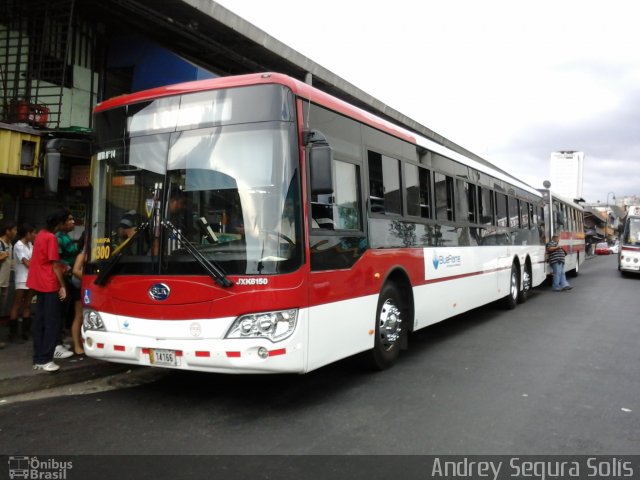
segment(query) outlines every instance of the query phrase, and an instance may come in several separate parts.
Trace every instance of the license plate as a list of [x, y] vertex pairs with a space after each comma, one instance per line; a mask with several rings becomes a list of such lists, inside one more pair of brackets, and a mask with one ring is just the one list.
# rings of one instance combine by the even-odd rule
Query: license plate
[[150, 349], [149, 356], [150, 354], [150, 363], [155, 365], [170, 366], [177, 366], [177, 358], [175, 350], [154, 349]]

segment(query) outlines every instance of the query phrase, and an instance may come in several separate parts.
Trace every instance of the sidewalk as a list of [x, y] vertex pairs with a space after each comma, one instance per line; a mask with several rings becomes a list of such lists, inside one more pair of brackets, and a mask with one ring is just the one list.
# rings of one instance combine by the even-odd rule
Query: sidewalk
[[[0, 399], [13, 395], [33, 392], [90, 380], [111, 375], [135, 368], [130, 365], [112, 363], [94, 359], [84, 356], [75, 355], [67, 359], [56, 359], [55, 362], [61, 367], [57, 372], [51, 373], [32, 370], [32, 342], [28, 341], [22, 344], [10, 343], [4, 349], [0, 349]], [[4, 331], [4, 327], [0, 325], [0, 330]]]

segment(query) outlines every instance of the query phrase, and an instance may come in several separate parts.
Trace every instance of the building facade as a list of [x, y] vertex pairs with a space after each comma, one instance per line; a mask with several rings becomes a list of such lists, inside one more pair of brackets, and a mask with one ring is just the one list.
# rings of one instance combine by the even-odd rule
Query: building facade
[[552, 152], [550, 159], [550, 179], [554, 192], [568, 198], [577, 199], [582, 198], [583, 192], [584, 152], [567, 150], [563, 151]]

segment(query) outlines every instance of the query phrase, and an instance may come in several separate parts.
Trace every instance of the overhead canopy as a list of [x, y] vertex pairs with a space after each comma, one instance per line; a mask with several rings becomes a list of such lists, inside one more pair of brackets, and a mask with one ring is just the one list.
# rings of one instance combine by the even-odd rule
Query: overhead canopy
[[388, 120], [497, 170], [498, 167], [393, 109], [234, 14], [212, 0], [174, 0], [168, 1], [146, 0], [84, 0], [76, 2], [76, 8], [83, 17], [110, 26], [129, 29], [149, 37], [159, 44], [197, 65], [221, 76], [271, 71], [285, 74], [306, 82], [310, 75], [314, 86], [332, 95]]

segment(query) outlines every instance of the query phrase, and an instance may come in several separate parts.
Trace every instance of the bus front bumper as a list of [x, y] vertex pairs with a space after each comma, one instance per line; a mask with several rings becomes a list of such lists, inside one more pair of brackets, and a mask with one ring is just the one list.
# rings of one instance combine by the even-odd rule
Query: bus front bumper
[[113, 362], [155, 367], [226, 373], [305, 373], [304, 349], [298, 332], [285, 341], [275, 343], [262, 339], [216, 339], [182, 340], [178, 339], [168, 340], [110, 332], [83, 331], [85, 353], [90, 357]]

